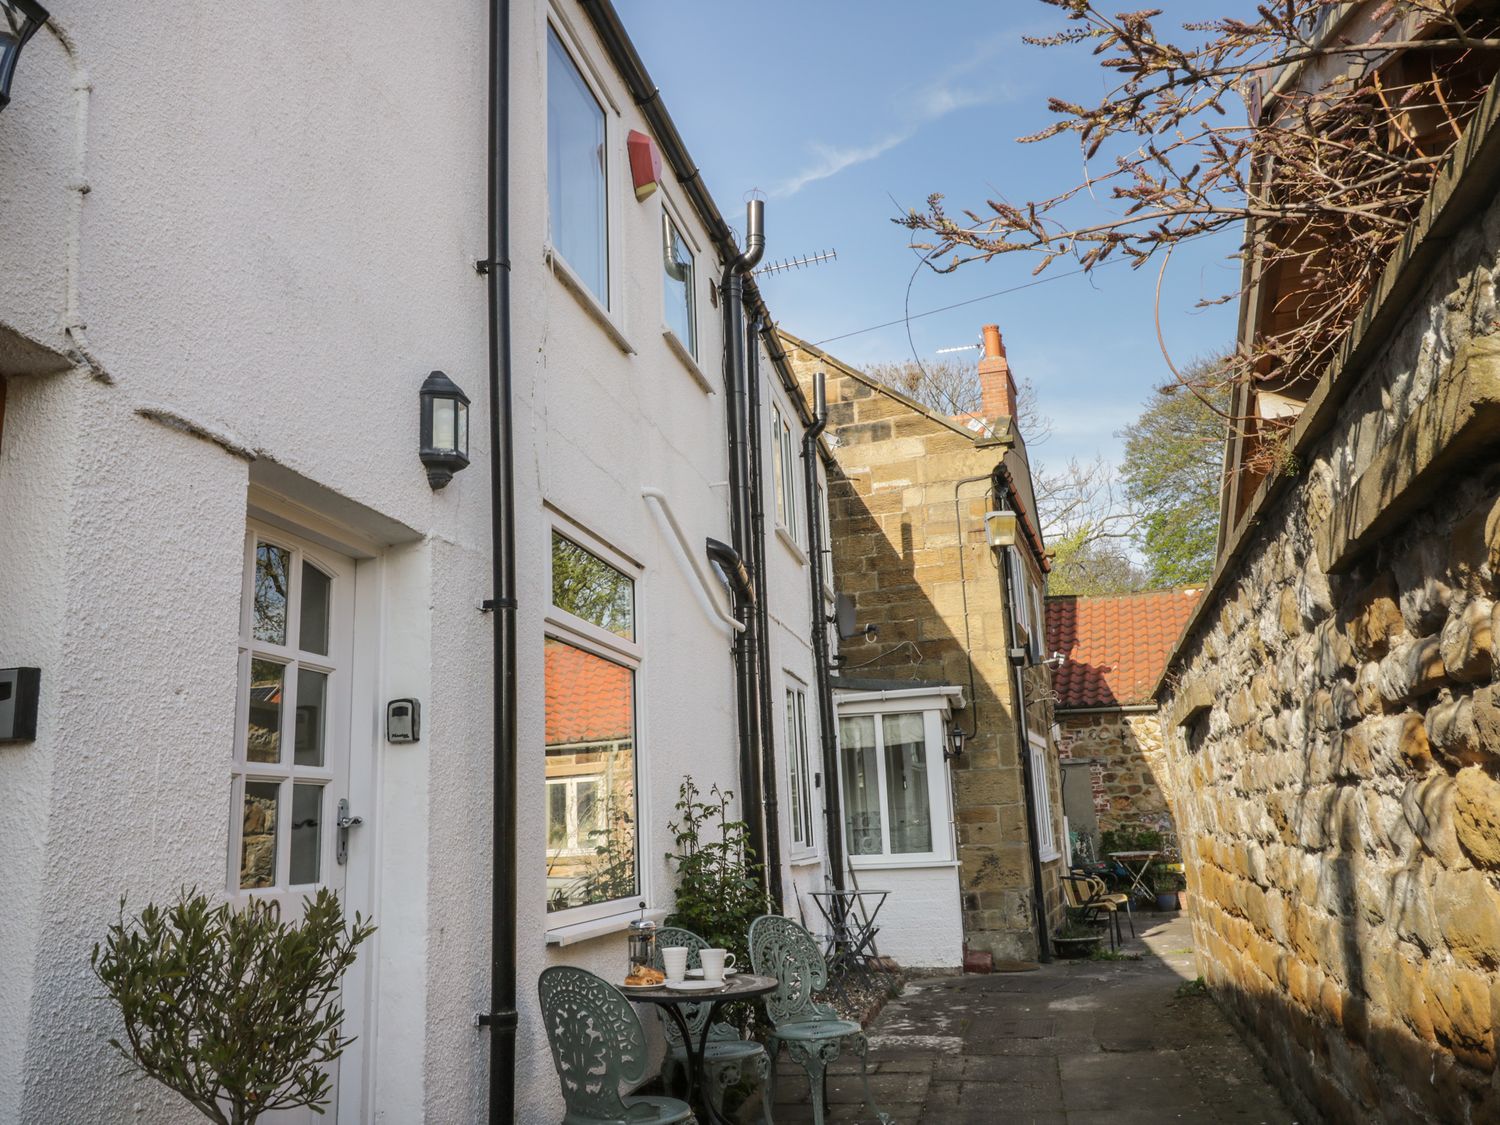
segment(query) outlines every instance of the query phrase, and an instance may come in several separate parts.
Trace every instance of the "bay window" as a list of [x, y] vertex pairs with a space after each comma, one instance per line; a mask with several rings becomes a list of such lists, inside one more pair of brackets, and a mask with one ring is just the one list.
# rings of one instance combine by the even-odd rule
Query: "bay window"
[[846, 851], [856, 865], [881, 866], [952, 860], [952, 846], [944, 731], [948, 712], [947, 705], [908, 710], [892, 704], [860, 714], [857, 700], [841, 702], [839, 737]]

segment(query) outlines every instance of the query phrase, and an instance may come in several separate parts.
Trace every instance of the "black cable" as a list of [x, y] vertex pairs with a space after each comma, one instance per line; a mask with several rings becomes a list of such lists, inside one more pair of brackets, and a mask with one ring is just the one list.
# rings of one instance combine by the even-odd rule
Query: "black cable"
[[[1054, 281], [1090, 272], [1092, 270], [1080, 269], [1037, 279], [1033, 281], [916, 314], [909, 314], [905, 317], [823, 339], [814, 342], [814, 346], [818, 346], [922, 318], [1027, 289]], [[1128, 260], [1115, 257], [1097, 265], [1092, 269], [1099, 269]]]

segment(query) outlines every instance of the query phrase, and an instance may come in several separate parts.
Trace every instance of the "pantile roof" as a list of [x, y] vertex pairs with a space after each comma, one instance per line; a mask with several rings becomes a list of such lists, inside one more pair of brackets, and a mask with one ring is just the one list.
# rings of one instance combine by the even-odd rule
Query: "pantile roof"
[[548, 747], [581, 743], [627, 740], [632, 736], [632, 687], [630, 669], [550, 638], [545, 647], [545, 743]]
[[1152, 692], [1170, 654], [1203, 590], [1194, 588], [1097, 597], [1067, 596], [1048, 597], [1045, 606], [1047, 650], [1064, 654], [1065, 661], [1053, 674], [1053, 685], [1059, 710], [1152, 704]]

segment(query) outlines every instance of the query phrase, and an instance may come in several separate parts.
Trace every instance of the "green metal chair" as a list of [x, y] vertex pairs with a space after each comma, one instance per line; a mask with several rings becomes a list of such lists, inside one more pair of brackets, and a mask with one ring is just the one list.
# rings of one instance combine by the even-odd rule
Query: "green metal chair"
[[891, 1125], [892, 1118], [877, 1106], [870, 1086], [866, 1062], [868, 1043], [858, 1022], [840, 1019], [832, 1007], [814, 1000], [814, 994], [828, 984], [828, 970], [814, 937], [800, 925], [783, 916], [767, 915], [755, 919], [748, 934], [752, 963], [755, 973], [776, 978], [781, 985], [764, 999], [766, 1012], [774, 1027], [770, 1040], [772, 1076], [768, 1097], [774, 1099], [775, 1059], [784, 1044], [790, 1056], [809, 1076], [815, 1125], [823, 1125], [825, 1118], [825, 1076], [827, 1067], [847, 1049], [859, 1057], [866, 1102], [883, 1125]]
[[567, 1110], [561, 1125], [673, 1125], [694, 1120], [692, 1110], [685, 1102], [665, 1097], [622, 1097], [620, 1085], [637, 1086], [646, 1076], [648, 1054], [645, 1034], [635, 1010], [621, 991], [589, 971], [570, 966], [555, 966], [542, 971], [538, 981], [540, 1008]]
[[[772, 1125], [769, 1054], [761, 1043], [742, 1038], [736, 1028], [726, 1024], [715, 1024], [709, 1028], [704, 1048], [703, 1071], [710, 1087], [709, 1092], [715, 1111], [722, 1115], [724, 1091], [742, 1080], [748, 1067], [758, 1078], [763, 1089], [762, 1114], [766, 1125]], [[711, 946], [706, 940], [689, 930], [673, 927], [663, 927], [657, 931], [656, 968], [663, 968], [661, 952], [669, 947], [685, 947], [688, 951], [688, 969], [701, 969], [700, 951]], [[688, 1069], [688, 1048], [676, 1023], [663, 1014], [662, 1025], [669, 1049], [663, 1077], [669, 1079], [676, 1068]], [[682, 1005], [680, 1010], [695, 1044], [701, 1041], [705, 1025], [710, 1017], [711, 1004]]]

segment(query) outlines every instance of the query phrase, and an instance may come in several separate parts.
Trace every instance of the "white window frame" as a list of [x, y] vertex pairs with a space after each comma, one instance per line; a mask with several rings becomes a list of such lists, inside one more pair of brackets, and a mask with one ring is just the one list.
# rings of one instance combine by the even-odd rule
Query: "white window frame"
[[[624, 290], [622, 265], [624, 216], [617, 186], [624, 183], [626, 162], [623, 153], [623, 127], [619, 104], [609, 94], [600, 73], [564, 14], [555, 5], [548, 8], [547, 26], [557, 37], [560, 45], [602, 109], [605, 122], [604, 134], [606, 294], [597, 296], [551, 240], [550, 187], [546, 194], [549, 213], [544, 229], [544, 259], [555, 276], [576, 297], [622, 351], [632, 355], [636, 352], [625, 333]], [[545, 130], [547, 81], [544, 64], [549, 55], [544, 49], [543, 97]]]
[[[844, 694], [838, 701], [838, 719], [875, 716], [877, 774], [882, 822], [882, 853], [855, 855], [848, 847], [846, 818], [841, 818], [840, 830], [843, 834], [847, 861], [853, 868], [911, 868], [956, 866], [957, 861], [950, 767], [943, 753], [948, 744], [947, 731], [953, 706], [962, 706], [962, 693], [957, 687], [938, 693], [926, 688], [907, 691]], [[889, 848], [890, 829], [884, 747], [883, 715], [901, 713], [922, 713], [929, 784], [929, 811], [932, 829], [932, 851], [924, 853], [890, 853]], [[845, 754], [841, 745], [838, 756], [839, 776], [836, 780], [843, 807]]]
[[1020, 547], [1009, 550], [1012, 597], [1015, 604], [1011, 606], [1014, 621], [1027, 630], [1027, 654], [1033, 663], [1045, 658], [1044, 576]]
[[[808, 731], [807, 686], [790, 672], [784, 672], [785, 732], [785, 753], [788, 794], [789, 839], [792, 843], [790, 860], [796, 862], [817, 854], [819, 842], [818, 824], [822, 813], [818, 789], [815, 785]], [[798, 825], [797, 808], [799, 784], [803, 825]]]
[[[651, 902], [651, 865], [647, 860], [651, 828], [648, 769], [642, 747], [645, 647], [641, 640], [643, 633], [642, 592], [642, 566], [563, 515], [549, 510], [546, 584], [549, 600], [544, 616], [543, 641], [556, 640], [632, 670], [633, 763], [635, 772], [635, 803], [637, 890], [634, 894], [606, 902], [570, 907], [546, 914], [549, 941], [556, 931], [602, 919], [627, 919], [637, 914], [639, 901]], [[632, 618], [634, 639], [627, 639], [551, 604], [552, 534], [566, 538], [626, 575], [634, 584]]]
[[1033, 786], [1033, 813], [1037, 831], [1036, 845], [1038, 858], [1044, 862], [1055, 860], [1061, 856], [1057, 835], [1052, 813], [1052, 790], [1047, 739], [1035, 732], [1028, 732], [1028, 738]]
[[800, 459], [798, 447], [789, 419], [793, 413], [784, 407], [779, 399], [773, 399], [770, 421], [772, 429], [772, 448], [775, 459], [771, 483], [775, 498], [774, 510], [777, 528], [795, 555], [804, 560], [805, 537], [802, 530], [801, 505], [798, 487], [801, 483], [799, 468]]
[[670, 248], [670, 236], [674, 230], [684, 243], [692, 264], [692, 277], [687, 288], [688, 300], [688, 312], [691, 340], [683, 340], [668, 323], [664, 285], [662, 293], [662, 330], [669, 343], [702, 379], [702, 372], [697, 370], [702, 348], [702, 334], [699, 313], [699, 283], [701, 248], [686, 223], [681, 218], [677, 208], [664, 198], [662, 210], [660, 265], [665, 272], [666, 256]]
[[[353, 571], [347, 560], [300, 536], [251, 518], [247, 523], [242, 559], [242, 589], [238, 642], [236, 715], [231, 778], [231, 815], [227, 859], [227, 897], [238, 905], [252, 897], [277, 900], [285, 908], [295, 908], [301, 896], [324, 886], [343, 891], [346, 875], [336, 862], [337, 835], [334, 812], [337, 801], [348, 796], [350, 763], [350, 705], [352, 653]], [[279, 786], [273, 883], [266, 887], [241, 887], [245, 786], [257, 783]], [[284, 667], [278, 731], [281, 756], [277, 762], [250, 761], [247, 752], [251, 669], [254, 659], [266, 659]], [[260, 639], [253, 634], [253, 590], [258, 546], [262, 543], [289, 552], [289, 581], [286, 596], [286, 633], [281, 643]], [[318, 879], [307, 883], [291, 882], [291, 852], [295, 788], [300, 783], [319, 787]], [[324, 674], [323, 764], [315, 766], [295, 762], [296, 725], [300, 716], [297, 695], [300, 669]], [[311, 565], [330, 579], [328, 632], [329, 652], [321, 655], [300, 647], [302, 564]]]

